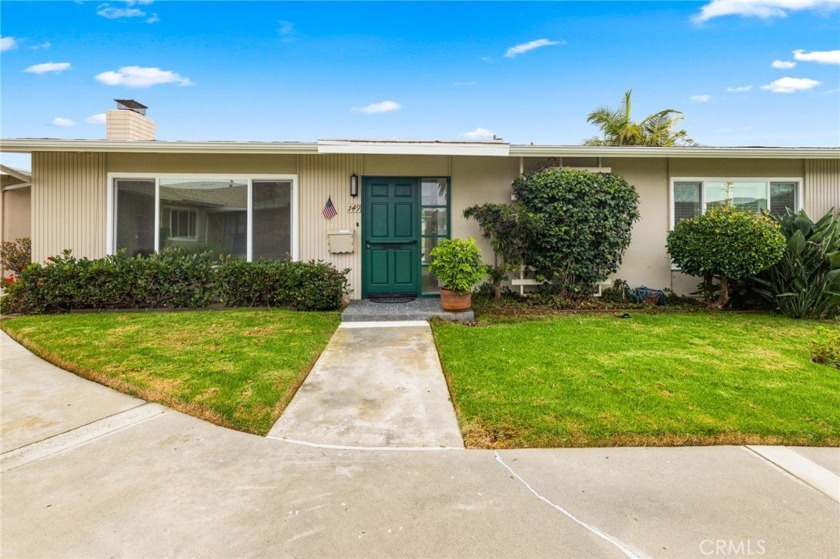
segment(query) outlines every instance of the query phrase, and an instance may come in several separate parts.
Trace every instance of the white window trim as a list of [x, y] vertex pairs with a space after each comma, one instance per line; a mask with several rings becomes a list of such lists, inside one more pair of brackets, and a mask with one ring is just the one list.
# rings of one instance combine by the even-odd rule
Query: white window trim
[[292, 260], [299, 260], [299, 201], [298, 174], [260, 174], [190, 173], [154, 173], [132, 172], [108, 172], [107, 177], [107, 189], [106, 240], [107, 254], [114, 254], [116, 250], [116, 237], [114, 229], [116, 219], [115, 212], [115, 197], [116, 180], [153, 179], [155, 183], [154, 247], [160, 246], [159, 238], [160, 224], [160, 179], [176, 178], [181, 179], [210, 179], [241, 180], [247, 182], [247, 224], [247, 260], [252, 261], [253, 213], [253, 181], [291, 181], [291, 235], [290, 244]]
[[172, 219], [174, 212], [186, 212], [193, 216], [192, 219], [195, 226], [195, 236], [181, 236], [169, 237], [168, 240], [181, 241], [188, 241], [192, 242], [198, 240], [198, 210], [191, 208], [170, 208], [169, 221], [170, 222], [169, 227], [171, 233], [172, 229]]
[[770, 184], [776, 182], [792, 182], [797, 183], [795, 206], [794, 211], [798, 211], [802, 208], [803, 190], [804, 179], [801, 177], [706, 177], [671, 177], [669, 188], [669, 230], [673, 229], [675, 225], [675, 213], [674, 209], [675, 197], [674, 189], [676, 182], [697, 182], [701, 183], [701, 216], [706, 210], [705, 206], [706, 198], [706, 182], [762, 182], [766, 183], [766, 192], [768, 208], [770, 204]]

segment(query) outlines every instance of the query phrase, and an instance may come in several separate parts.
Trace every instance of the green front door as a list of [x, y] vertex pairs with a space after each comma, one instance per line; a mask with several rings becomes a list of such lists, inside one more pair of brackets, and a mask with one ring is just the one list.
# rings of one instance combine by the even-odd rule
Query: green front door
[[419, 221], [418, 200], [419, 180], [412, 178], [365, 178], [363, 185], [363, 286], [364, 296], [374, 296], [378, 294], [408, 294], [415, 295], [419, 293]]

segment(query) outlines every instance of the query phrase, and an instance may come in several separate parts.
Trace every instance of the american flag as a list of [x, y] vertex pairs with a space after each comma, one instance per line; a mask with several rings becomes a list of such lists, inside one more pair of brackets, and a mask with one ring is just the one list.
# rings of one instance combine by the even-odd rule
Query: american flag
[[331, 200], [329, 196], [322, 211], [322, 215], [327, 219], [331, 219], [337, 215], [337, 211]]

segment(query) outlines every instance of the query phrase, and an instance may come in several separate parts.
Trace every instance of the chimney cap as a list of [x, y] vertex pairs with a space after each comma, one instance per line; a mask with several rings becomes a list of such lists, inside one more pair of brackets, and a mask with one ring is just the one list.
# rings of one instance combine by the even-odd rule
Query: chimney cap
[[131, 110], [140, 114], [145, 115], [146, 111], [148, 107], [132, 99], [115, 99], [118, 109], [127, 110]]

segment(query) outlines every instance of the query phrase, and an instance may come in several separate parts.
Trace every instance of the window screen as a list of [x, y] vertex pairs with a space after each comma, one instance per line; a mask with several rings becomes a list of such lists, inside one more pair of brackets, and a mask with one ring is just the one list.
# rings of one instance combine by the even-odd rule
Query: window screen
[[697, 217], [701, 214], [701, 182], [674, 182], [674, 225], [685, 219]]

